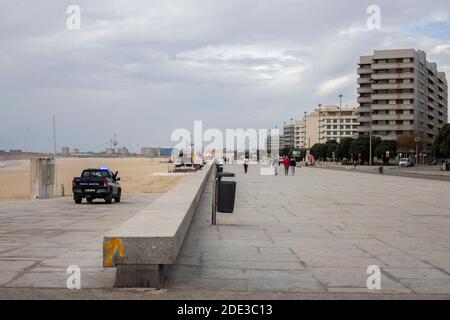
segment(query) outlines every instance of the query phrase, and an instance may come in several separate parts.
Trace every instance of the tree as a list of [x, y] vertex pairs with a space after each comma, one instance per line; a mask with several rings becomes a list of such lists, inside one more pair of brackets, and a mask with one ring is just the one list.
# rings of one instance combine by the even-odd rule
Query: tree
[[397, 141], [397, 152], [406, 153], [414, 153], [416, 149], [416, 144], [415, 140], [416, 136], [414, 133], [407, 133], [405, 134], [399, 135]]
[[289, 147], [285, 147], [281, 149], [280, 152], [280, 156], [289, 156], [291, 152], [291, 148]]
[[[420, 134], [418, 135], [412, 132], [411, 133], [407, 133], [399, 136], [397, 140], [397, 152], [406, 154], [411, 153], [416, 153], [416, 148], [418, 147], [419, 154], [424, 152], [426, 144], [427, 145], [429, 141], [429, 140], [424, 134]], [[417, 144], [416, 139], [417, 137], [421, 139], [420, 140]]]
[[388, 160], [387, 156], [387, 152], [389, 152], [389, 158], [393, 158], [395, 157], [396, 147], [396, 142], [387, 140], [378, 144], [375, 149], [375, 156], [380, 159], [383, 159], [383, 163], [387, 164]]
[[328, 149], [328, 145], [324, 144], [316, 143], [310, 150], [310, 154], [312, 154], [316, 160], [325, 160], [327, 157]]
[[347, 161], [352, 158], [352, 156], [351, 147], [354, 141], [354, 139], [352, 138], [344, 138], [339, 145], [338, 152], [338, 157], [341, 159], [347, 159]]
[[327, 148], [326, 155], [327, 158], [338, 158], [338, 149], [339, 145], [337, 141], [333, 140], [329, 141], [327, 141], [325, 145], [326, 145]]
[[314, 145], [313, 146], [310, 150], [310, 154], [314, 156], [315, 159], [319, 160], [321, 158], [320, 155], [320, 149], [321, 145], [322, 144], [318, 143]]
[[450, 157], [450, 124], [446, 124], [442, 130], [440, 132], [433, 143], [432, 149], [434, 157], [439, 158], [446, 158]]
[[369, 152], [370, 154], [369, 147], [370, 141], [368, 136], [362, 136], [354, 140], [351, 146], [351, 152], [354, 156], [355, 159], [358, 160], [360, 155], [361, 161], [364, 161], [363, 162], [369, 159]]

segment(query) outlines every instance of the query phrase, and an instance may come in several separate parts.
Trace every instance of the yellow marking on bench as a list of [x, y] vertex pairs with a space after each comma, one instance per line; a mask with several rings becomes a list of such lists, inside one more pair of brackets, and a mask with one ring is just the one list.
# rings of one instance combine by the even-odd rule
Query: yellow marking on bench
[[123, 239], [113, 239], [103, 245], [103, 249], [109, 251], [109, 252], [104, 261], [104, 267], [113, 267], [113, 259], [117, 251], [119, 251], [119, 253], [120, 257], [124, 257], [125, 255], [123, 247]]

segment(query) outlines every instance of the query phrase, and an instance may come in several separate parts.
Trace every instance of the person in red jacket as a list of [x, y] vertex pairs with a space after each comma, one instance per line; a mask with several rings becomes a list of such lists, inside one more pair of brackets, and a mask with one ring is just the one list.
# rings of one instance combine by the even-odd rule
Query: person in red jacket
[[291, 162], [289, 158], [290, 157], [285, 156], [283, 160], [283, 163], [285, 171], [285, 175], [288, 176], [289, 174], [290, 162]]

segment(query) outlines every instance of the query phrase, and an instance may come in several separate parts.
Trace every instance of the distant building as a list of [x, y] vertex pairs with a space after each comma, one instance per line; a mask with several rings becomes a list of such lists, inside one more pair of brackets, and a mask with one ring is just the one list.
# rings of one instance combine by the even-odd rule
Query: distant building
[[129, 151], [128, 148], [124, 147], [120, 147], [118, 151], [119, 155], [123, 156], [127, 156], [129, 155]]
[[70, 148], [68, 147], [62, 147], [62, 155], [65, 156], [70, 156]]
[[151, 157], [155, 158], [156, 157], [160, 157], [160, 148], [154, 147], [145, 147], [141, 149], [141, 154], [146, 157]]
[[24, 152], [20, 149], [10, 149], [9, 152], [11, 154], [20, 154]]
[[282, 142], [283, 148], [294, 148], [295, 140], [295, 124], [293, 123], [287, 124], [285, 123], [283, 127], [283, 136], [282, 134], [283, 139]]
[[172, 153], [173, 149], [174, 148], [160, 148], [160, 156], [163, 157], [170, 157]]
[[280, 150], [284, 149], [284, 136], [282, 133], [279, 137], [279, 144]]
[[295, 128], [295, 148], [305, 149], [309, 149], [317, 143], [325, 143], [333, 140], [339, 142], [346, 138], [353, 138], [357, 136], [358, 132], [358, 116], [356, 107], [342, 107], [342, 110], [337, 106], [326, 106], [314, 110], [314, 111], [307, 115], [303, 119], [296, 121]]
[[418, 137], [424, 136], [429, 141], [425, 152], [430, 152], [431, 144], [439, 132], [448, 121], [448, 87], [445, 73], [439, 72], [435, 63], [428, 63], [425, 52], [412, 49], [403, 49], [401, 50], [387, 50], [375, 51], [373, 55], [360, 57], [358, 68], [358, 87], [359, 119], [360, 125], [358, 130], [360, 135], [368, 135], [371, 131], [373, 135], [389, 140], [394, 140], [403, 134], [414, 134]]
[[[281, 143], [281, 137], [277, 129], [275, 133], [275, 131], [269, 130], [268, 135], [266, 141], [266, 149], [267, 153], [271, 153], [271, 151], [280, 150], [282, 149]], [[274, 156], [279, 156], [277, 155], [271, 155]]]
[[114, 148], [108, 148], [105, 150], [105, 154], [109, 156], [115, 155], [115, 153], [116, 153]]

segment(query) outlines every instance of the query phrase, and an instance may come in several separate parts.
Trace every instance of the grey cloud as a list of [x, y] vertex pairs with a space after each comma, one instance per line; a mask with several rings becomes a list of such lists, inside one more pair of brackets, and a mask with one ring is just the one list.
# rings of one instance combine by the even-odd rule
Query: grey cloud
[[[371, 53], [375, 49], [410, 47], [426, 50], [430, 58], [449, 72], [448, 51], [432, 49], [447, 43], [407, 29], [411, 21], [429, 21], [449, 10], [448, 0], [424, 1], [377, 1], [382, 10], [382, 30], [363, 32], [367, 16], [365, 10], [373, 1], [305, 1], [283, 0], [218, 1], [204, 0], [172, 1], [116, 0], [42, 1], [4, 0], [0, 2], [0, 95], [0, 149], [19, 147], [31, 150], [51, 150], [49, 125], [53, 114], [58, 117], [59, 143], [91, 150], [103, 148], [115, 132], [126, 146], [132, 143], [135, 148], [146, 145], [169, 145], [170, 132], [177, 127], [191, 128], [193, 120], [204, 120], [206, 127], [273, 127], [292, 117], [296, 118], [319, 103], [326, 104], [337, 103], [339, 93], [343, 92], [345, 104], [356, 105], [356, 64], [360, 55]], [[82, 8], [82, 31], [65, 30], [66, 6], [75, 3]], [[324, 84], [348, 76], [355, 78], [334, 91], [319, 91]], [[102, 130], [97, 126], [100, 119]]]

